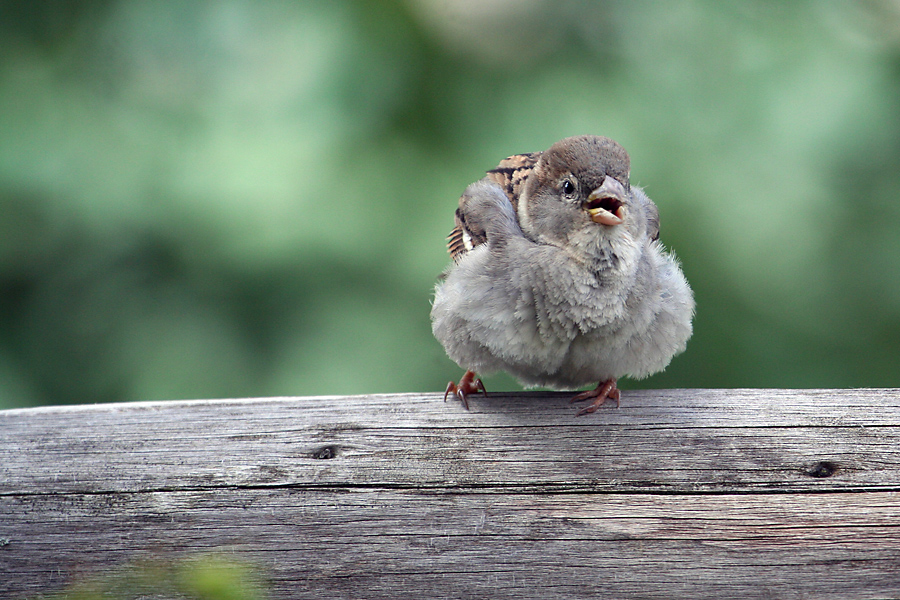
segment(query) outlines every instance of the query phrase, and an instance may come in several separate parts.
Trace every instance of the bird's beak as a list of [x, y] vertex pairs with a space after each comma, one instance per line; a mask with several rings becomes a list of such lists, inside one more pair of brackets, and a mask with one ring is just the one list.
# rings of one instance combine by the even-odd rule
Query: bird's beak
[[601, 186], [592, 191], [587, 200], [586, 209], [592, 221], [600, 224], [612, 226], [621, 224], [625, 216], [624, 200], [626, 196], [626, 192], [622, 184], [611, 176], [606, 176]]

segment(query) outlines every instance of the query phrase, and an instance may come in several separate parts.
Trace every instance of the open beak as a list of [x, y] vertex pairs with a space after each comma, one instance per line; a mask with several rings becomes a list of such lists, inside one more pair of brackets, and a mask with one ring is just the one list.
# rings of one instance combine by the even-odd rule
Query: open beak
[[611, 226], [622, 224], [625, 216], [624, 200], [627, 193], [622, 184], [611, 176], [606, 176], [601, 186], [591, 192], [587, 199], [586, 208], [593, 222]]

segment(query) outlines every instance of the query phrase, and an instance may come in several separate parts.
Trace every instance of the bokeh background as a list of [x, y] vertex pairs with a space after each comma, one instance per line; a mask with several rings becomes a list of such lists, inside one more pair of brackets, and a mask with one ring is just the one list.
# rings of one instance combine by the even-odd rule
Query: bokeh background
[[[694, 338], [664, 374], [622, 387], [828, 387], [900, 385], [900, 2], [893, 0], [680, 1], [494, 0], [325, 0], [319, 1], [21, 0], [0, 2], [0, 407], [137, 400], [440, 390], [461, 373], [430, 334], [429, 303], [436, 277], [449, 261], [443, 245], [462, 189], [508, 154], [543, 149], [564, 136], [591, 132], [616, 138], [632, 155], [632, 177], [660, 206], [663, 241], [678, 254], [699, 301]], [[509, 377], [486, 377], [488, 389], [518, 389]]]

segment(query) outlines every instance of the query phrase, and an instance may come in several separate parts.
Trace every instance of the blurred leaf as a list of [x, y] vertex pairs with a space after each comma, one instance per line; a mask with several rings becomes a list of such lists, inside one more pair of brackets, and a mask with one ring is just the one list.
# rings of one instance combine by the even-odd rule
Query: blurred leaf
[[217, 554], [206, 554], [170, 561], [155, 560], [136, 563], [122, 567], [103, 575], [93, 576], [72, 585], [60, 593], [50, 596], [48, 600], [140, 600], [144, 598], [176, 598], [186, 600], [261, 600], [266, 597], [259, 575], [250, 564]]

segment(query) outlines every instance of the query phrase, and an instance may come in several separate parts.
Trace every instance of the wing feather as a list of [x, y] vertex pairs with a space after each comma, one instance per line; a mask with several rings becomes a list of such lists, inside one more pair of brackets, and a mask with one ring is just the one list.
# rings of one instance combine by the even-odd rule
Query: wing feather
[[[485, 178], [498, 185], [503, 189], [516, 211], [519, 197], [526, 181], [541, 154], [540, 152], [535, 152], [510, 156], [500, 162], [497, 167], [488, 171]], [[466, 224], [466, 196], [461, 196], [455, 216], [455, 226], [448, 237], [448, 250], [453, 260], [458, 262], [466, 252], [487, 241], [484, 231], [475, 231]]]

